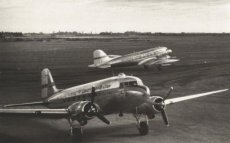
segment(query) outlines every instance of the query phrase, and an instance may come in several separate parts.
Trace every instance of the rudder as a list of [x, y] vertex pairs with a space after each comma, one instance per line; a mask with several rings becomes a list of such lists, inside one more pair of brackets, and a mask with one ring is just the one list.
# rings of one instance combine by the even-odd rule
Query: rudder
[[94, 64], [96, 66], [98, 66], [107, 62], [111, 60], [111, 59], [104, 51], [100, 50], [96, 50], [93, 52]]
[[41, 75], [41, 97], [44, 98], [48, 97], [52, 95], [57, 92], [58, 92], [58, 89], [57, 89], [55, 84], [53, 78], [49, 69], [46, 68], [42, 70]]

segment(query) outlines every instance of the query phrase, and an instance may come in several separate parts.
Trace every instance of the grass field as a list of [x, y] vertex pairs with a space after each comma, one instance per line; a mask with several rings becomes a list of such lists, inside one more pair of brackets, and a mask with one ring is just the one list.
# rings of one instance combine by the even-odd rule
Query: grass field
[[[68, 41], [57, 41], [41, 42], [37, 41], [23, 42], [0, 42], [0, 104], [15, 103], [40, 100], [40, 71], [44, 68], [50, 68], [58, 88], [64, 88], [108, 77], [121, 72], [140, 77], [147, 86], [149, 86], [153, 95], [164, 96], [170, 86], [176, 87], [170, 97], [184, 96], [190, 94], [225, 88], [229, 88], [230, 82], [230, 36], [157, 36], [147, 39], [112, 39]], [[227, 143], [230, 139], [230, 104], [229, 91], [215, 96], [206, 97], [173, 105], [167, 108], [168, 115], [171, 126], [167, 128], [163, 125], [161, 118], [157, 117], [155, 121], [150, 121], [150, 133], [146, 136], [138, 136], [132, 116], [127, 116], [123, 119], [117, 119], [114, 115], [109, 117], [113, 123], [111, 129], [94, 119], [86, 128], [84, 142], [159, 142], [163, 143], [172, 142], [208, 142], [212, 143], [223, 142]], [[96, 69], [89, 69], [87, 66], [93, 62], [92, 53], [95, 49], [101, 49], [110, 54], [116, 54], [121, 55], [136, 51], [152, 48], [157, 46], [165, 46], [173, 50], [173, 56], [178, 57], [181, 61], [172, 66], [164, 67], [162, 71], [158, 71], [155, 67], [146, 70], [142, 67], [134, 67], [114, 69], [113, 71], [109, 69], [102, 70]], [[67, 131], [69, 127], [65, 121], [61, 120], [55, 122], [47, 120], [42, 121], [23, 119], [12, 119], [9, 118], [0, 120], [0, 142], [44, 142], [70, 142], [69, 136]]]

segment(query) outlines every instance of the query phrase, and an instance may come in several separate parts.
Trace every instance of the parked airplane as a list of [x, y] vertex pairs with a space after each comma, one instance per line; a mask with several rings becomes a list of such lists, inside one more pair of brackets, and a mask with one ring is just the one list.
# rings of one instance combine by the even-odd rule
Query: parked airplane
[[100, 50], [96, 50], [93, 52], [94, 64], [88, 66], [91, 67], [102, 68], [119, 67], [123, 67], [141, 65], [139, 66], [143, 65], [145, 68], [146, 69], [151, 65], [157, 65], [158, 69], [161, 70], [161, 67], [164, 66], [170, 65], [175, 62], [179, 61], [179, 59], [173, 58], [169, 56], [169, 53], [172, 53], [172, 50], [167, 48], [168, 47], [159, 47], [155, 48], [152, 48], [147, 50], [136, 52], [122, 56], [120, 55], [107, 55], [104, 51]]
[[[106, 124], [110, 124], [110, 121], [103, 115], [114, 114], [118, 114], [123, 117], [123, 113], [129, 113], [133, 114], [137, 122], [137, 127], [141, 135], [145, 135], [148, 134], [148, 119], [153, 119], [157, 113], [161, 113], [163, 120], [166, 125], [169, 125], [168, 119], [165, 111], [166, 105], [167, 105], [186, 100], [222, 92], [229, 90], [227, 89], [219, 90], [176, 98], [167, 99], [173, 88], [171, 88], [167, 95], [164, 97], [155, 96], [151, 95], [148, 87], [144, 84], [140, 78], [133, 76], [128, 76], [124, 74], [88, 83], [66, 89], [57, 89], [49, 69], [44, 69], [41, 74], [41, 80], [42, 90], [41, 95], [44, 99], [43, 101], [27, 103], [5, 105], [0, 110], [0, 117], [9, 116], [15, 117], [24, 116], [31, 118], [41, 118], [58, 119], [65, 118], [69, 122], [70, 128], [70, 133], [74, 141], [79, 142], [82, 136], [82, 126], [86, 125], [89, 120], [96, 117]], [[18, 106], [34, 106], [36, 105], [43, 105], [47, 108], [38, 108], [34, 107], [29, 109], [27, 108], [14, 108]]]

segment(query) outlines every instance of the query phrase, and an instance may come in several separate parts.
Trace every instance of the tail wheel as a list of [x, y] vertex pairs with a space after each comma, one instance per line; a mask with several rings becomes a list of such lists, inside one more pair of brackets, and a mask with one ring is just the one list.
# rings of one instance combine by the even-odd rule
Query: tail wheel
[[79, 143], [82, 139], [82, 137], [83, 133], [81, 128], [72, 128], [71, 127], [70, 132], [72, 139], [72, 141], [75, 143]]
[[149, 129], [147, 121], [141, 121], [139, 124], [138, 130], [139, 130], [140, 135], [147, 135], [149, 131]]

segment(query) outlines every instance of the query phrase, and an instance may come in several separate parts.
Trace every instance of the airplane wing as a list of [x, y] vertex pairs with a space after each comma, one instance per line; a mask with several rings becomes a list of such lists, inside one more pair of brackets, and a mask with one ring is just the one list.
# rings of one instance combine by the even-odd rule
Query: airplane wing
[[166, 65], [170, 65], [172, 63], [179, 61], [179, 59], [174, 58], [176, 59], [172, 58], [174, 59], [171, 58], [167, 59], [168, 58], [162, 58], [164, 59], [152, 60], [151, 60], [145, 63], [147, 65], [159, 64], [164, 65], [165, 64]]
[[148, 58], [143, 60], [138, 63], [138, 65], [150, 65], [147, 63], [153, 63], [153, 64], [158, 61], [156, 57], [151, 57], [153, 58]]
[[56, 119], [60, 119], [69, 117], [69, 113], [67, 109], [15, 109], [1, 108], [0, 111], [0, 117], [9, 116], [24, 117], [35, 118], [39, 118]]
[[166, 98], [170, 95], [170, 94], [173, 88], [171, 88], [167, 95], [162, 101], [163, 102], [157, 103], [153, 103], [155, 104], [154, 106], [158, 108], [159, 108], [160, 111], [164, 122], [166, 125], [170, 125], [169, 124], [166, 112], [165, 111], [165, 105], [173, 104], [178, 102], [183, 101], [189, 100], [191, 99], [200, 97], [210, 95], [217, 93], [223, 92], [228, 90], [230, 89], [225, 89], [212, 91], [203, 93], [196, 94], [180, 97], [169, 99]]
[[190, 95], [186, 96], [180, 97], [169, 99], [167, 99], [164, 101], [166, 105], [176, 103], [181, 101], [190, 100], [191, 99], [200, 97], [210, 95], [217, 93], [223, 92], [228, 90], [230, 89], [223, 89], [221, 90], [212, 91], [208, 92], [202, 93]]
[[[91, 118], [95, 117], [99, 118], [102, 121], [107, 124], [110, 124], [110, 121], [105, 118], [101, 111], [101, 108], [95, 103], [93, 103], [94, 99], [94, 96], [97, 96], [94, 90], [96, 89], [92, 88], [93, 92], [92, 90], [93, 97], [92, 95], [92, 101], [84, 101], [76, 102], [69, 106], [68, 108], [64, 109], [46, 109], [48, 108], [41, 109], [29, 108], [31, 109], [25, 108], [16, 109], [10, 108], [5, 108], [6, 106], [2, 106], [4, 108], [2, 108], [0, 108], [0, 117], [10, 117], [8, 116], [19, 117], [38, 118], [51, 119], [55, 119], [72, 118], [72, 117], [76, 119], [77, 118], [82, 121], [93, 119]], [[84, 120], [82, 120], [82, 116], [86, 116]], [[78, 123], [83, 124], [87, 124], [84, 122]], [[82, 114], [79, 119], [79, 114]], [[14, 107], [12, 106], [8, 106], [9, 107]], [[19, 105], [22, 106], [24, 105]]]
[[169, 64], [179, 61], [179, 59], [174, 59], [170, 58], [168, 59], [161, 59], [157, 61], [157, 64], [160, 64], [165, 65], [163, 64], [167, 65], [171, 65]]
[[165, 65], [170, 65], [172, 63], [179, 61], [179, 59], [175, 58], [171, 58], [168, 54], [167, 56], [161, 57], [160, 58], [154, 57], [145, 59], [139, 62], [138, 65], [149, 65], [147, 66], [156, 64]]

